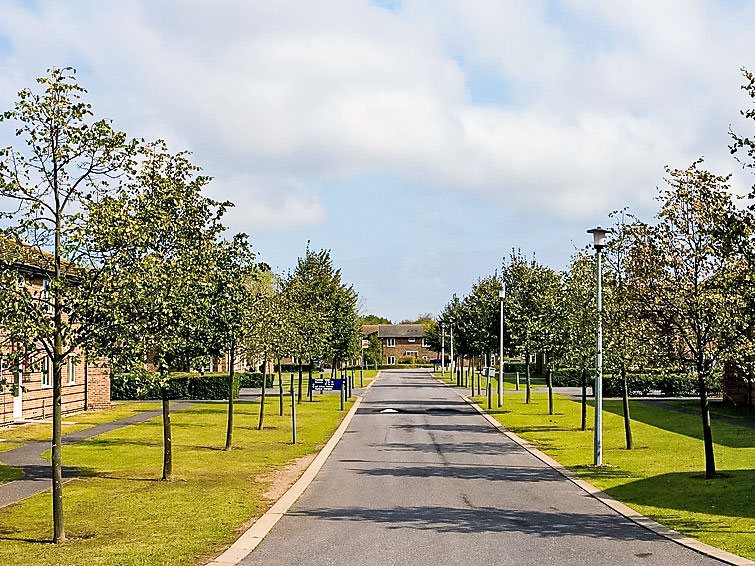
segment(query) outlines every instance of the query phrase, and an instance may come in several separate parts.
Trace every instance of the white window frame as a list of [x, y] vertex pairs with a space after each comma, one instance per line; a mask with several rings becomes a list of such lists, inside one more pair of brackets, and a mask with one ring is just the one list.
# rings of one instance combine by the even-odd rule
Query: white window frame
[[386, 347], [395, 347], [395, 338], [387, 338], [386, 341]]
[[422, 344], [421, 342], [422, 347], [426, 347], [425, 348], [429, 347], [427, 343], [426, 338], [422, 338]]
[[395, 365], [396, 361], [396, 360], [395, 356], [387, 356], [386, 362], [387, 360], [387, 365]]
[[417, 340], [414, 338], [408, 338], [408, 342], [411, 343], [413, 343]]
[[429, 356], [425, 355], [423, 355], [422, 358], [424, 360], [429, 360]]
[[44, 310], [49, 313], [52, 313], [54, 309], [52, 303], [50, 299], [50, 279], [47, 277], [42, 277], [42, 286], [41, 299], [44, 304]]
[[67, 359], [67, 384], [71, 385], [75, 384], [75, 367], [76, 369], [75, 356], [70, 354]]
[[41, 375], [41, 382], [42, 388], [52, 388], [52, 367], [51, 360], [49, 356], [45, 354], [42, 359], [40, 371]]
[[408, 350], [406, 351], [405, 352], [405, 356], [408, 356], [419, 357], [419, 352], [416, 350]]

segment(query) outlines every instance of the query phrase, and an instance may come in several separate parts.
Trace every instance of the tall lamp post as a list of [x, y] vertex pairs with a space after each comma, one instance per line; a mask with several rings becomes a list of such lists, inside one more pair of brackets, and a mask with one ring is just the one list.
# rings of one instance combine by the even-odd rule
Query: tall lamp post
[[[454, 352], [453, 331], [453, 327], [451, 324], [450, 331], [450, 351], [451, 361], [450, 365], [451, 369], [451, 377], [453, 378], [455, 375], [455, 365]], [[457, 376], [457, 385], [459, 385], [458, 380]]]
[[441, 326], [442, 340], [442, 356], [441, 360], [442, 368], [442, 377], [445, 377], [445, 341], [444, 322], [439, 325]]
[[597, 274], [597, 337], [596, 362], [596, 374], [594, 390], [595, 408], [594, 445], [594, 465], [598, 466], [602, 465], [603, 448], [602, 439], [602, 360], [603, 355], [602, 317], [602, 251], [606, 244], [606, 231], [599, 226], [586, 232], [593, 235], [593, 245], [596, 252]]
[[505, 282], [502, 282], [502, 288], [499, 292], [500, 304], [500, 328], [499, 351], [499, 370], [498, 389], [498, 407], [503, 407], [503, 390], [504, 368], [504, 302], [506, 291]]

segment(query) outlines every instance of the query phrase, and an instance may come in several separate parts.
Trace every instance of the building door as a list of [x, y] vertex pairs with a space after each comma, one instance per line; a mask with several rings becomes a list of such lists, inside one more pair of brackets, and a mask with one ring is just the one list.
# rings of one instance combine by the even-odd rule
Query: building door
[[22, 408], [22, 399], [23, 393], [22, 376], [23, 372], [20, 368], [13, 370], [13, 387], [12, 391], [14, 396], [13, 405], [13, 420], [19, 420], [23, 417]]

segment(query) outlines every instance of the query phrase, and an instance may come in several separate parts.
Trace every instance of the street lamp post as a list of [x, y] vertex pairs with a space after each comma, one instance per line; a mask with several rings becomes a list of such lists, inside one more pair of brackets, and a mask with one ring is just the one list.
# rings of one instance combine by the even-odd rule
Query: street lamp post
[[[450, 331], [450, 345], [451, 367], [451, 372], [452, 376], [455, 376], [455, 362], [454, 353], [453, 330], [453, 326], [451, 326]], [[457, 377], [457, 386], [459, 385]]]
[[444, 323], [441, 323], [442, 341], [442, 356], [441, 360], [442, 366], [442, 377], [445, 377], [445, 342]]
[[498, 407], [503, 407], [503, 390], [504, 368], [504, 362], [503, 358], [504, 354], [504, 303], [506, 289], [504, 281], [502, 284], [502, 288], [499, 292], [500, 302], [500, 328], [499, 351], [499, 370], [498, 389]]
[[596, 361], [596, 376], [594, 389], [595, 407], [594, 448], [594, 465], [598, 466], [602, 465], [603, 448], [602, 441], [602, 360], [603, 355], [602, 317], [602, 251], [606, 244], [606, 231], [599, 226], [586, 232], [593, 234], [593, 245], [596, 252], [597, 274], [597, 338]]

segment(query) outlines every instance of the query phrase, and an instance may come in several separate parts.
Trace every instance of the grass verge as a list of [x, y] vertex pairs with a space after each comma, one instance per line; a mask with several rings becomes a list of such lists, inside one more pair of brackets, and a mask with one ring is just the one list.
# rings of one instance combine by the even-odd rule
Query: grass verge
[[[593, 458], [592, 429], [580, 431], [580, 403], [559, 395], [555, 396], [555, 415], [548, 415], [547, 394], [534, 394], [530, 405], [526, 404], [522, 395], [505, 396], [503, 408], [489, 411], [503, 425], [608, 494], [654, 520], [686, 535], [747, 558], [755, 560], [755, 502], [752, 495], [755, 482], [755, 429], [714, 420], [712, 424], [715, 455], [719, 477], [709, 480], [705, 479], [701, 421], [699, 416], [636, 402], [630, 406], [635, 449], [626, 451], [621, 400], [604, 400], [604, 467], [590, 466]], [[486, 396], [473, 397], [483, 409], [487, 406]], [[588, 424], [593, 422], [594, 410], [591, 405], [588, 409]]]
[[63, 493], [68, 542], [55, 546], [49, 543], [52, 530], [49, 493], [41, 494], [0, 511], [0, 563], [33, 563], [40, 566], [61, 564], [118, 565], [162, 564], [175, 565], [202, 563], [211, 555], [232, 542], [246, 521], [263, 513], [272, 504], [264, 495], [270, 482], [262, 477], [320, 448], [332, 434], [346, 413], [338, 410], [339, 396], [323, 395], [297, 406], [298, 445], [291, 445], [291, 418], [288, 404], [283, 417], [278, 416], [278, 399], [270, 398], [265, 407], [265, 429], [257, 431], [259, 402], [240, 402], [235, 405], [234, 450], [227, 452], [220, 450], [225, 440], [226, 407], [223, 403], [203, 404], [172, 414], [175, 479], [170, 482], [160, 481], [162, 458], [162, 424], [160, 418], [112, 432], [63, 449], [64, 465], [77, 466], [86, 477], [67, 483]]

